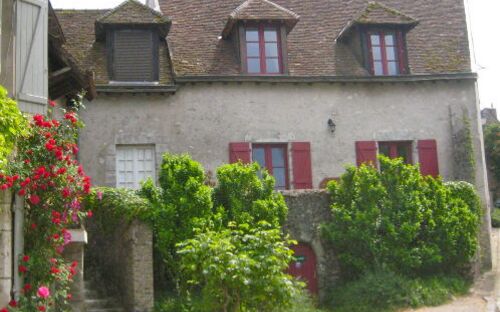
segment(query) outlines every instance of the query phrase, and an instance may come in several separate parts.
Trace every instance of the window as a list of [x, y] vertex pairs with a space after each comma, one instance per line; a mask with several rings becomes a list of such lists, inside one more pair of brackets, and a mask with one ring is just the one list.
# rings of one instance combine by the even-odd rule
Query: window
[[286, 144], [260, 144], [252, 146], [252, 160], [258, 163], [262, 168], [266, 168], [271, 175], [275, 177], [276, 183], [275, 188], [278, 190], [284, 190], [289, 189], [287, 146]]
[[403, 158], [406, 164], [412, 164], [412, 142], [379, 142], [379, 153], [386, 156], [390, 158]]
[[117, 175], [116, 173], [117, 187], [136, 189], [140, 188], [140, 182], [150, 177], [155, 179], [155, 167], [154, 146], [118, 146], [116, 152], [116, 167]]
[[119, 29], [110, 31], [110, 39], [108, 43], [109, 53], [108, 57], [110, 77], [111, 81], [119, 82], [140, 83], [151, 83], [159, 80], [158, 43], [157, 33], [151, 30], [143, 29]]
[[402, 32], [398, 31], [386, 31], [381, 30], [377, 31], [367, 31], [367, 42], [369, 61], [369, 66], [372, 74], [377, 76], [388, 75], [398, 75], [406, 72], [406, 69], [404, 53], [404, 41]]
[[265, 25], [261, 24], [261, 25], [245, 28], [245, 49], [244, 53], [246, 60], [246, 71], [250, 74], [279, 74], [283, 72], [281, 46], [281, 41], [279, 27]]

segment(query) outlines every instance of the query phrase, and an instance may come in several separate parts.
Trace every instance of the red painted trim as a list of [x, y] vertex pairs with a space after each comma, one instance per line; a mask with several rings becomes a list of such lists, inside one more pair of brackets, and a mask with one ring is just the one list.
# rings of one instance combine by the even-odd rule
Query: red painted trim
[[381, 30], [372, 31], [368, 30], [369, 31], [365, 31], [368, 51], [368, 55], [371, 74], [375, 76], [375, 61], [373, 56], [371, 36], [374, 35], [378, 36], [380, 44], [381, 56], [382, 69], [383, 75], [389, 75], [389, 61], [387, 57], [387, 52], [386, 50], [387, 46], [385, 38], [386, 35], [389, 34], [393, 35], [394, 42], [394, 46], [396, 57], [396, 61], [398, 70], [398, 74], [402, 74], [406, 73], [405, 51], [403, 35], [402, 31], [395, 30], [391, 30], [387, 31]]
[[388, 75], [389, 71], [388, 67], [388, 63], [386, 50], [385, 33], [386, 32], [381, 31], [378, 33], [379, 37], [380, 44], [382, 63], [383, 69], [383, 73], [384, 75]]
[[293, 167], [294, 189], [313, 189], [312, 166], [312, 157], [311, 146], [310, 142], [292, 142], [292, 157]]
[[[248, 73], [248, 59], [255, 59], [255, 57], [246, 57], [245, 68], [246, 66], [246, 73], [253, 75], [283, 75], [283, 64], [282, 45], [281, 41], [282, 39], [281, 35], [280, 26], [275, 24], [263, 23], [253, 23], [245, 26], [245, 35], [248, 28], [249, 29], [257, 29], [258, 33], [259, 41], [258, 40], [259, 47], [260, 69], [260, 73]], [[266, 28], [274, 30], [276, 32], [277, 44], [277, 48], [279, 72], [277, 73], [268, 73], [267, 68], [265, 48], [265, 30]], [[245, 37], [245, 49], [247, 49], [247, 44], [248, 42]], [[256, 43], [255, 41], [251, 41], [251, 43]]]
[[407, 163], [409, 164], [413, 164], [413, 157], [412, 142], [410, 141], [385, 141], [383, 142], [379, 142], [379, 146], [384, 145], [389, 147], [389, 158], [396, 158], [400, 157], [399, 153], [398, 152], [398, 147], [404, 146], [407, 150], [408, 160], [407, 158]]

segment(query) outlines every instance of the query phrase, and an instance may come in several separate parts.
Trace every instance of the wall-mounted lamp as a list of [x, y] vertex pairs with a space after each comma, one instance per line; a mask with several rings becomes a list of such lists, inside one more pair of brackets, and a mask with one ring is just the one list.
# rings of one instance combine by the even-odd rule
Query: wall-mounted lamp
[[336, 130], [336, 125], [332, 118], [331, 117], [328, 121], [328, 126], [331, 132], [334, 133]]

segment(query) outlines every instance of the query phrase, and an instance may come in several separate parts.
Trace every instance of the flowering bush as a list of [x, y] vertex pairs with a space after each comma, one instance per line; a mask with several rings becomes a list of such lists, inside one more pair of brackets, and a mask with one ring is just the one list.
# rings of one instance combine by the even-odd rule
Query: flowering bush
[[78, 226], [91, 212], [85, 211], [81, 205], [82, 198], [90, 192], [90, 179], [76, 159], [78, 148], [76, 142], [78, 129], [83, 125], [79, 120], [75, 112], [65, 112], [63, 121], [50, 120], [40, 114], [34, 116], [29, 128], [29, 135], [17, 144], [18, 153], [0, 176], [0, 190], [10, 189], [25, 199], [25, 255], [20, 259], [18, 269], [24, 280], [24, 285], [19, 302], [11, 301], [8, 307], [0, 309], [1, 312], [12, 311], [65, 311], [71, 296], [69, 288], [72, 278], [76, 273], [78, 262], [68, 263], [62, 257], [63, 248], [72, 240], [68, 229]]

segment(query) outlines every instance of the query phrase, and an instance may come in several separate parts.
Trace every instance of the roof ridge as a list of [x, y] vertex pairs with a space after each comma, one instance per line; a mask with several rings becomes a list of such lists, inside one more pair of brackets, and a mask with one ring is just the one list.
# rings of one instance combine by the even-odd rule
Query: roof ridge
[[403, 17], [411, 20], [418, 21], [415, 18], [407, 14], [388, 6], [381, 3], [377, 1], [369, 1], [366, 7], [360, 13], [357, 17], [356, 20], [357, 20], [363, 16], [363, 15], [372, 11], [374, 6], [376, 6], [381, 8], [387, 12], [391, 14]]
[[161, 13], [142, 3], [137, 0], [125, 0], [117, 6], [111, 9], [107, 12], [95, 20], [98, 22], [112, 15], [118, 11], [127, 4], [131, 3], [132, 4], [140, 6], [144, 8], [146, 8], [154, 15], [160, 18], [167, 19], [165, 20], [170, 20], [169, 18]]
[[300, 16], [294, 12], [288, 9], [269, 0], [246, 0], [235, 9], [229, 16], [234, 17], [244, 9], [250, 5], [250, 3], [257, 1], [261, 1], [268, 4], [273, 6], [277, 9], [286, 13], [298, 19]]

